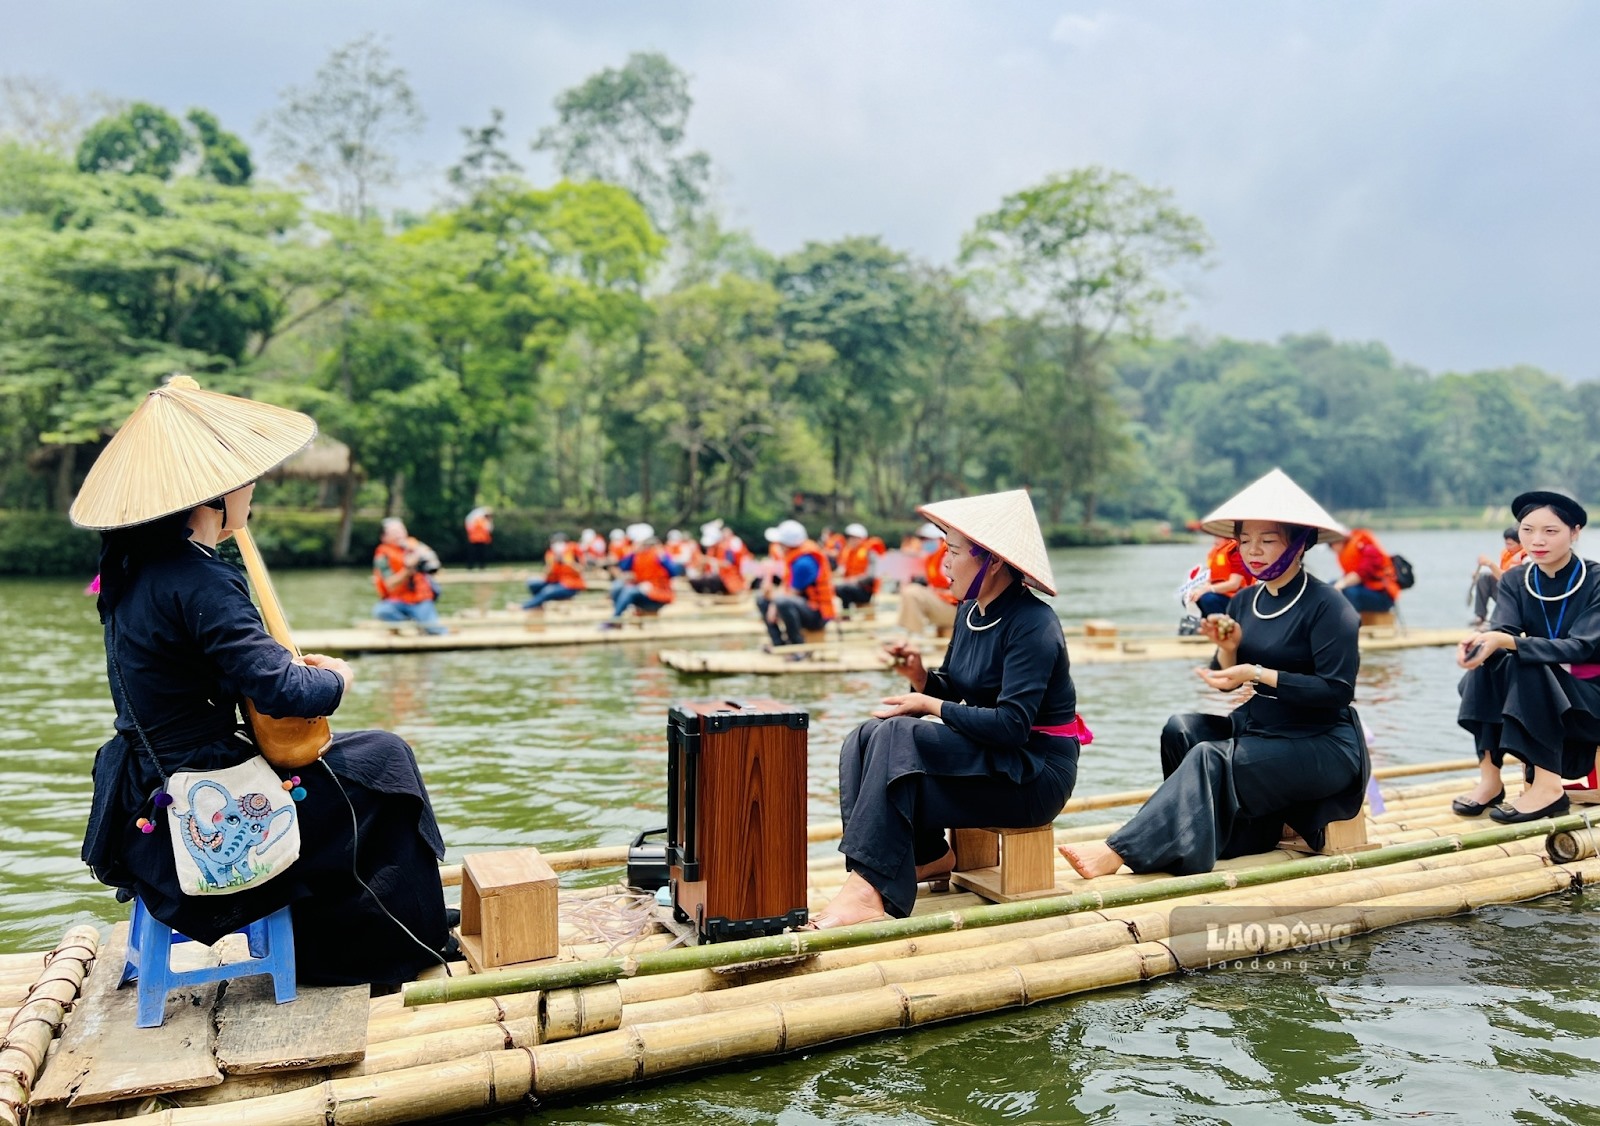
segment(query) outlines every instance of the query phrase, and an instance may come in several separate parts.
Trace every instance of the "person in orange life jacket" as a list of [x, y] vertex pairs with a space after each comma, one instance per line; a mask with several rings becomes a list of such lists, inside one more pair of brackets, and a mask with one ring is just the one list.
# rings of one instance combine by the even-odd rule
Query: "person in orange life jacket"
[[765, 532], [768, 542], [781, 549], [781, 576], [767, 578], [756, 602], [764, 620], [773, 646], [803, 644], [803, 630], [820, 630], [837, 616], [833, 595], [831, 575], [819, 546], [809, 538], [803, 525], [791, 518]]
[[667, 554], [682, 570], [683, 575], [691, 574], [699, 567], [701, 553], [698, 545], [678, 529], [671, 529], [667, 534], [664, 548]]
[[431, 549], [409, 536], [404, 521], [391, 517], [383, 520], [381, 538], [374, 555], [373, 581], [380, 597], [372, 613], [376, 619], [389, 622], [415, 621], [429, 634], [440, 635], [448, 632], [439, 619], [436, 604], [437, 593], [429, 575], [439, 569], [438, 557]]
[[1508, 526], [1503, 533], [1503, 548], [1496, 561], [1485, 554], [1479, 554], [1469, 596], [1474, 609], [1474, 618], [1469, 627], [1480, 630], [1486, 626], [1489, 615], [1489, 602], [1496, 599], [1501, 578], [1506, 571], [1526, 561], [1519, 537], [1518, 526]]
[[1359, 612], [1385, 612], [1393, 609], [1400, 593], [1393, 562], [1368, 529], [1354, 528], [1345, 536], [1330, 540], [1328, 546], [1336, 555], [1344, 573], [1334, 584]]
[[464, 521], [467, 543], [467, 569], [483, 569], [486, 563], [493, 532], [493, 508], [486, 506], [480, 506], [470, 511]]
[[627, 529], [627, 539], [633, 546], [631, 553], [619, 561], [619, 568], [626, 577], [619, 588], [614, 588], [613, 599], [614, 612], [611, 620], [602, 624], [601, 628], [614, 628], [626, 610], [636, 607], [645, 612], [655, 612], [675, 600], [671, 580], [682, 571], [661, 546], [652, 526], [646, 523], [635, 523]]
[[831, 527], [824, 527], [817, 541], [824, 556], [832, 569], [837, 569], [847, 542], [847, 536], [834, 531]]
[[1080, 744], [1090, 737], [1075, 713], [1077, 701], [1062, 624], [1053, 607], [1027, 588], [1054, 595], [1055, 586], [1036, 516], [1025, 492], [1017, 491], [928, 504], [919, 513], [948, 529], [947, 566], [955, 589], [966, 596], [942, 667], [928, 670], [912, 642], [898, 641], [887, 647], [909, 684], [906, 693], [885, 698], [872, 718], [847, 735], [839, 753], [839, 793], [847, 876], [845, 884], [812, 923], [818, 930], [861, 922], [886, 914], [909, 915], [919, 880], [947, 879], [956, 861], [945, 840], [946, 829], [984, 826], [1023, 827], [1047, 824], [1060, 812], [1075, 785]]
[[876, 559], [886, 553], [886, 546], [881, 538], [869, 536], [866, 527], [859, 523], [851, 523], [845, 529], [845, 541], [839, 559], [835, 591], [845, 609], [868, 604], [877, 591], [879, 582], [875, 573]]
[[946, 549], [943, 531], [930, 522], [921, 526], [917, 532], [925, 552], [923, 559], [924, 576], [902, 585], [899, 624], [913, 636], [920, 636], [930, 624], [942, 628], [950, 628], [954, 624], [959, 597], [951, 590], [951, 582], [943, 567]]
[[614, 565], [619, 564], [621, 560], [632, 552], [633, 546], [627, 533], [622, 529], [612, 529], [607, 538], [607, 561]]
[[557, 533], [551, 536], [545, 558], [547, 570], [543, 579], [531, 579], [526, 583], [531, 597], [521, 606], [525, 610], [537, 609], [550, 602], [571, 599], [586, 588], [576, 550], [563, 534]]
[[1201, 617], [1226, 613], [1232, 596], [1256, 582], [1243, 563], [1238, 541], [1227, 536], [1216, 536], [1207, 559], [1210, 582], [1198, 592], [1197, 606]]
[[578, 554], [582, 563], [586, 565], [597, 566], [603, 564], [606, 558], [606, 542], [593, 528], [584, 528], [580, 534], [577, 546]]
[[740, 539], [717, 518], [701, 526], [701, 545], [703, 549], [698, 565], [689, 572], [691, 588], [697, 593], [714, 595], [741, 594], [748, 585], [743, 572], [743, 564], [749, 554]]

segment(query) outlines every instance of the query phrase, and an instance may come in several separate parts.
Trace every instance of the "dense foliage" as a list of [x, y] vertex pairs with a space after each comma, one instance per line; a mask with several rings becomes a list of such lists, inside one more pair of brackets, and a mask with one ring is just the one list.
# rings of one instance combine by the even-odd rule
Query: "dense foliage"
[[558, 98], [556, 119], [536, 140], [570, 179], [533, 184], [507, 150], [498, 109], [482, 129], [462, 129], [466, 151], [431, 213], [385, 219], [375, 200], [398, 169], [389, 145], [421, 123], [421, 108], [379, 44], [365, 39], [338, 51], [309, 87], [292, 90], [268, 127], [295, 187], [263, 185], [248, 148], [209, 113], [134, 103], [85, 126], [75, 138], [13, 128], [0, 160], [0, 509], [61, 512], [109, 431], [164, 374], [183, 369], [211, 387], [300, 406], [352, 452], [348, 470], [325, 481], [268, 485], [265, 500], [339, 512], [331, 534], [320, 520], [307, 553], [344, 555], [361, 506], [407, 513], [421, 531], [455, 529], [473, 503], [560, 513], [627, 512], [671, 524], [722, 514], [749, 524], [790, 510], [904, 521], [915, 504], [937, 495], [1029, 485], [1048, 520], [1189, 519], [1271, 465], [1281, 465], [1329, 505], [1346, 509], [1492, 504], [1533, 483], [1600, 495], [1600, 388], [1525, 369], [1436, 376], [1396, 361], [1381, 345], [1296, 335], [1272, 344], [1161, 335], [1187, 278], [1212, 252], [1205, 230], [1169, 194], [1104, 168], [1073, 169], [1011, 195], [974, 221], [955, 268], [935, 268], [868, 236], [813, 243], [779, 256], [720, 223], [706, 154], [685, 151], [688, 81], [661, 55], [637, 55]]

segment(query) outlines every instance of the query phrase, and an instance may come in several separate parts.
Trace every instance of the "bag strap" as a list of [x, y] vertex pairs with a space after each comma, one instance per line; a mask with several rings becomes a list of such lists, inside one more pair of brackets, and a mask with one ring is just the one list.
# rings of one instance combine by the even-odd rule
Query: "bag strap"
[[163, 791], [169, 783], [169, 777], [162, 768], [159, 758], [155, 753], [146, 733], [138, 718], [131, 698], [120, 670], [120, 663], [117, 656], [117, 633], [114, 611], [107, 614], [107, 622], [110, 635], [107, 649], [112, 669], [124, 704], [139, 736], [139, 743], [162, 782]]

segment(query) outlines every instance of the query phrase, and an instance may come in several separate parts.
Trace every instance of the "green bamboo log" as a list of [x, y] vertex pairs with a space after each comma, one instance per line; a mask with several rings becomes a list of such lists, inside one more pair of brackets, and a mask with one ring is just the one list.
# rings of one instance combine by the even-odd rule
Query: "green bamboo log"
[[1047, 897], [817, 931], [790, 932], [773, 936], [643, 954], [410, 983], [402, 987], [406, 1007], [466, 999], [587, 985], [628, 977], [677, 972], [769, 959], [805, 956], [821, 952], [972, 927], [981, 927], [1139, 904], [1172, 897], [1263, 885], [1332, 872], [1362, 869], [1581, 828], [1586, 823], [1582, 814], [1406, 843], [1359, 853], [1310, 857], [1250, 869], [1207, 873], [1148, 882], [1106, 891]]

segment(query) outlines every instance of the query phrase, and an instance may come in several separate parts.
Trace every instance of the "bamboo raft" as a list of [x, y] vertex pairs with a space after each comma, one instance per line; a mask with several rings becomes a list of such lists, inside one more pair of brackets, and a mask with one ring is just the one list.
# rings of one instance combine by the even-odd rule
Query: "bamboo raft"
[[[581, 594], [578, 598], [550, 603], [536, 611], [525, 611], [516, 603], [509, 603], [502, 609], [469, 609], [441, 616], [440, 623], [451, 629], [476, 629], [488, 627], [525, 628], [580, 624], [593, 625], [612, 617], [610, 600], [602, 596], [586, 597]], [[738, 619], [755, 618], [754, 595], [742, 594], [733, 596], [681, 596], [658, 611], [654, 618], [668, 621]], [[844, 620], [875, 620], [893, 622], [898, 612], [898, 599], [893, 596], [882, 596], [876, 601], [871, 617], [857, 612]], [[355, 628], [405, 633], [418, 630], [414, 623], [394, 623], [368, 618], [354, 623]]]
[[[0, 1051], [0, 1124], [88, 1123], [140, 1118], [160, 1124], [399, 1123], [612, 1095], [620, 1087], [1227, 964], [1231, 959], [1273, 955], [1398, 924], [1548, 896], [1600, 878], [1599, 833], [1581, 816], [1492, 829], [1450, 815], [1447, 802], [1468, 783], [1459, 778], [1382, 791], [1384, 808], [1368, 817], [1375, 851], [1309, 857], [1277, 852], [1227, 861], [1203, 876], [1117, 875], [1086, 883], [1061, 862], [1055, 871], [1057, 895], [992, 906], [967, 893], [924, 894], [911, 918], [683, 949], [653, 908], [615, 888], [563, 890], [560, 957], [480, 975], [430, 976], [398, 994], [360, 1001], [362, 1051], [344, 1061], [306, 1067], [293, 1045], [277, 1042], [279, 1068], [230, 1066], [220, 1046], [231, 1027], [259, 1027], [261, 1037], [323, 991], [306, 989], [288, 1007], [245, 996], [236, 1010], [174, 996], [163, 1029], [135, 1029], [126, 996], [111, 988], [120, 969], [120, 924], [104, 939], [92, 928], [73, 928], [52, 953], [0, 956], [0, 1003], [10, 1014]], [[841, 857], [811, 862], [809, 905], [820, 908], [845, 878]], [[620, 864], [626, 849], [600, 848], [546, 857], [558, 871]], [[1197, 931], [1185, 907], [1222, 909], [1239, 922], [1238, 942], [1218, 946], [1214, 924]], [[1121, 793], [1073, 799], [1064, 815], [1128, 806], [1147, 794]], [[1058, 842], [1101, 839], [1116, 822], [1059, 829]], [[180, 1038], [197, 1067], [180, 1082], [167, 1058]], [[1389, 778], [1469, 768], [1468, 762], [1379, 770]], [[96, 1052], [123, 1070], [121, 1095], [95, 1073]], [[633, 917], [632, 938], [608, 928], [620, 915]], [[811, 827], [813, 842], [838, 835], [837, 823]], [[255, 1000], [258, 1026], [243, 1021], [243, 1008]], [[460, 882], [460, 868], [442, 870], [445, 883]]]
[[[858, 673], [891, 670], [894, 662], [879, 646], [846, 642], [784, 647], [779, 651], [662, 649], [657, 658], [665, 666], [687, 676], [753, 675], [782, 676], [824, 673]], [[1169, 634], [1151, 634], [1087, 636], [1070, 642], [1071, 661], [1076, 666], [1164, 661], [1203, 662], [1209, 658], [1210, 644], [1200, 637], [1180, 637]], [[1362, 629], [1359, 646], [1364, 653], [1426, 647], [1448, 647], [1459, 643], [1463, 630], [1422, 630]], [[932, 668], [943, 656], [945, 641], [927, 641], [923, 651], [924, 661]]]

